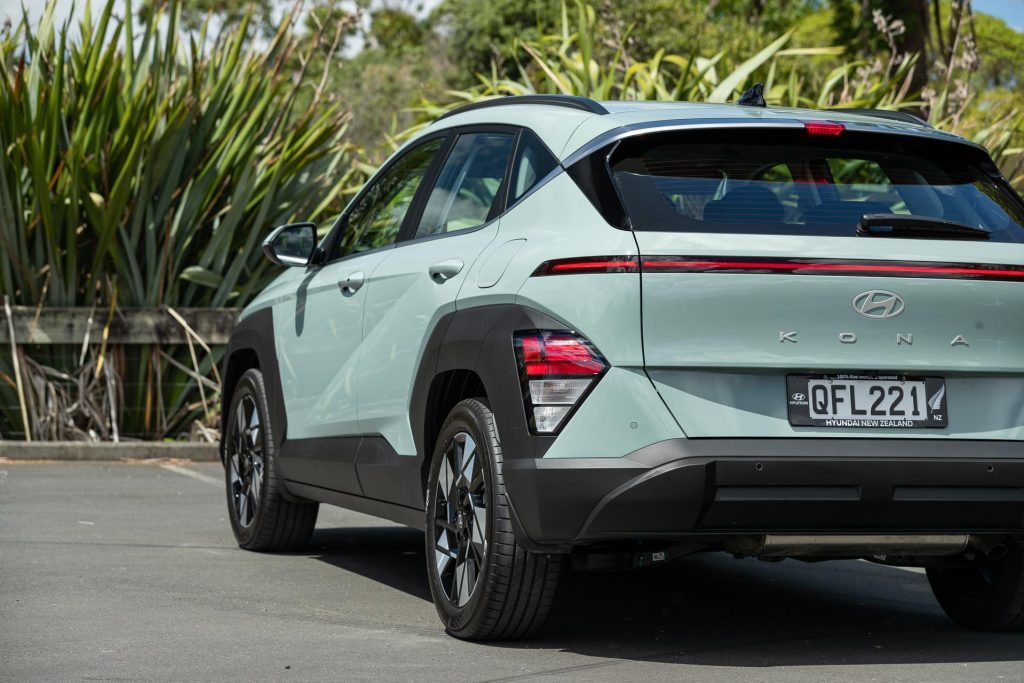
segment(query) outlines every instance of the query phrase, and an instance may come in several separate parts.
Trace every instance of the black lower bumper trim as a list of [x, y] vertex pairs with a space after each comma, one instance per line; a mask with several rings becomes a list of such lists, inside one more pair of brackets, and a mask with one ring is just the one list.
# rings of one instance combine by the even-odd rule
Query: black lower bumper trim
[[620, 459], [508, 459], [505, 464], [505, 481], [522, 531], [534, 542], [541, 544], [583, 543], [622, 538], [657, 539], [705, 534], [761, 533], [954, 532], [1022, 533], [1024, 529], [1024, 444], [1008, 441], [827, 439], [679, 439], [658, 443]]

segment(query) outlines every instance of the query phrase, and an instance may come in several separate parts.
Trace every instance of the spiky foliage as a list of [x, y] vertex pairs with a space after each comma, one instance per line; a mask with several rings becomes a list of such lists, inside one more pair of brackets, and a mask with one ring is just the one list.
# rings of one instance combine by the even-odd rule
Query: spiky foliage
[[[348, 151], [344, 141], [345, 117], [340, 107], [318, 91], [300, 98], [292, 64], [303, 61], [289, 16], [268, 44], [248, 41], [246, 22], [214, 39], [181, 31], [180, 7], [172, 3], [166, 15], [154, 16], [139, 25], [114, 16], [115, 0], [108, 0], [96, 19], [87, 7], [77, 28], [57, 22], [57, 2], [51, 0], [36, 26], [26, 17], [0, 41], [0, 249], [0, 293], [23, 305], [146, 307], [218, 307], [244, 303], [273, 275], [259, 248], [261, 239], [275, 223], [322, 217], [347, 185]], [[156, 349], [145, 349], [139, 358], [125, 363], [125, 433], [158, 435], [173, 430], [196, 413], [188, 410], [195, 381], [171, 372]], [[52, 362], [67, 369], [76, 352]], [[306, 104], [300, 112], [292, 109], [298, 100]]]
[[938, 92], [925, 92], [926, 98], [911, 89], [918, 56], [893, 53], [886, 58], [860, 59], [836, 63], [846, 53], [843, 46], [788, 47], [796, 29], [786, 32], [749, 58], [719, 52], [712, 55], [672, 54], [660, 49], [649, 60], [633, 60], [621, 46], [609, 61], [595, 57], [600, 25], [593, 6], [579, 0], [570, 5], [562, 3], [561, 32], [519, 44], [519, 53], [511, 66], [478, 76], [479, 84], [473, 89], [449, 92], [449, 102], [421, 102], [421, 123], [395, 136], [404, 139], [437, 116], [457, 105], [492, 97], [536, 93], [562, 93], [607, 100], [677, 100], [719, 102], [734, 101], [751, 83], [763, 82], [768, 105], [814, 108], [865, 107], [896, 110], [925, 108], [933, 125], [962, 134], [986, 146], [1018, 189], [1024, 188], [1024, 117], [1014, 110], [1003, 114], [995, 121], [982, 122], [964, 113], [972, 99], [966, 93], [954, 98], [954, 90], [965, 87], [962, 71], [970, 60], [954, 54], [945, 70], [946, 80]]

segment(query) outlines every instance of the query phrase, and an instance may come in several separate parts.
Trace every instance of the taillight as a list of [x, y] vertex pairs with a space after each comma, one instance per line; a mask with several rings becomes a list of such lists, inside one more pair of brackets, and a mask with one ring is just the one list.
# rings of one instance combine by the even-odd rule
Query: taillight
[[572, 274], [617, 273], [638, 273], [638, 260], [636, 256], [596, 256], [594, 257], [569, 258], [543, 262], [531, 275], [536, 276]]
[[542, 434], [555, 433], [596, 382], [608, 370], [608, 364], [588, 340], [577, 334], [567, 331], [531, 331], [517, 332], [513, 337], [523, 392], [524, 403], [532, 432]]

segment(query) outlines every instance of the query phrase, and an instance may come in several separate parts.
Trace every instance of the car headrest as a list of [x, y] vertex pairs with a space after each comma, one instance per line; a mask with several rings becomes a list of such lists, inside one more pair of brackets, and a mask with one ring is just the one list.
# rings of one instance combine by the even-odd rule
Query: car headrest
[[703, 217], [704, 221], [723, 223], [748, 223], [761, 222], [778, 223], [784, 220], [784, 209], [775, 194], [767, 188], [750, 185], [744, 185], [731, 190], [722, 198], [708, 203], [704, 209]]

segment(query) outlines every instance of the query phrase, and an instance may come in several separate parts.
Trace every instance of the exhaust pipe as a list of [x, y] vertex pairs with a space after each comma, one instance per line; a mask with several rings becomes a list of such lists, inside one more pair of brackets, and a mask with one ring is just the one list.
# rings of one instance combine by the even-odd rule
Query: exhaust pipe
[[[860, 557], [883, 556], [915, 556], [922, 557], [955, 555], [967, 549], [972, 538], [965, 534], [929, 535], [871, 535], [849, 534], [828, 535], [771, 534], [762, 536], [751, 536], [734, 538], [727, 541], [727, 550], [740, 557], [780, 558], [787, 557]], [[995, 551], [998, 544], [990, 543]]]
[[1007, 546], [998, 539], [987, 536], [970, 535], [969, 542], [971, 547], [980, 551], [989, 559], [995, 562], [1000, 561], [1005, 558], [1008, 552]]

